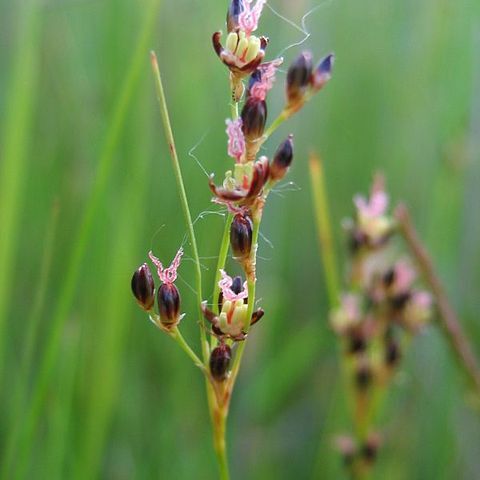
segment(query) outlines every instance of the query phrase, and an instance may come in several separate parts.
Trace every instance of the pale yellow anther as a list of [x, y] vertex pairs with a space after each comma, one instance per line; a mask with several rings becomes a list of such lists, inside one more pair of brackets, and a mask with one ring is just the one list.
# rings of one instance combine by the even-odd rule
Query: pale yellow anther
[[246, 52], [249, 46], [249, 40], [244, 37], [239, 40], [235, 54], [238, 56], [236, 57], [242, 58]]
[[231, 53], [235, 53], [235, 52], [237, 48], [238, 41], [238, 37], [237, 33], [233, 32], [232, 32], [228, 34], [226, 41], [226, 47]]
[[259, 52], [261, 47], [261, 43], [259, 38], [252, 35], [249, 40], [249, 43], [247, 52], [245, 56], [245, 62], [248, 63], [255, 59], [257, 56]]
[[232, 172], [231, 170], [230, 170], [226, 172], [225, 177], [223, 184], [224, 188], [230, 191], [234, 190], [236, 186], [236, 178], [233, 177]]

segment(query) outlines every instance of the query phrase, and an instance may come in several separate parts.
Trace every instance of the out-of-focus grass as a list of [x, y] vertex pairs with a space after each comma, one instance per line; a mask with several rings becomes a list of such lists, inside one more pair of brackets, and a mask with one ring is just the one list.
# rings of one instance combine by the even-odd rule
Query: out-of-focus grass
[[[1, 366], [0, 421], [3, 478], [214, 478], [216, 472], [201, 377], [174, 344], [150, 326], [129, 296], [130, 275], [150, 248], [170, 259], [185, 235], [151, 79], [148, 51], [153, 48], [159, 52], [178, 147], [194, 217], [212, 208], [204, 174], [187, 152], [205, 135], [194, 152], [206, 170], [221, 173], [226, 167], [224, 120], [229, 113], [226, 71], [211, 52], [210, 34], [222, 26], [226, 6], [220, 1], [164, 0], [157, 14], [157, 0], [52, 0], [20, 2], [0, 1], [0, 337]], [[480, 120], [480, 5], [470, 1], [344, 2], [324, 2], [306, 21], [313, 36], [305, 43], [317, 57], [333, 49], [338, 57], [333, 81], [302, 113], [267, 142], [268, 155], [289, 130], [296, 135], [297, 156], [289, 178], [297, 187], [270, 196], [262, 232], [274, 245], [260, 244], [259, 296], [267, 314], [252, 334], [231, 412], [229, 438], [234, 478], [342, 478], [340, 462], [331, 448], [331, 436], [348, 428], [335, 354], [335, 340], [327, 327], [327, 298], [317, 249], [306, 154], [312, 147], [323, 154], [337, 247], [342, 245], [341, 218], [351, 212], [351, 195], [366, 189], [374, 169], [383, 169], [394, 198], [405, 198], [448, 286], [471, 339], [479, 351], [480, 234], [479, 230]], [[385, 411], [386, 446], [375, 478], [474, 479], [479, 466], [480, 421], [465, 405], [464, 385], [441, 336], [432, 329], [415, 342]], [[222, 223], [219, 216], [207, 216], [196, 224], [205, 270], [205, 292], [210, 290]], [[185, 335], [198, 347], [198, 331], [194, 316], [193, 270], [188, 251], [181, 269]], [[271, 37], [270, 56], [298, 40], [302, 35], [267, 9], [260, 29]], [[30, 371], [20, 368], [36, 317], [31, 313], [38, 290], [46, 288]], [[270, 5], [297, 24], [314, 1], [273, 1]], [[284, 74], [280, 74], [269, 104], [272, 119], [281, 108]], [[53, 199], [58, 199], [59, 215], [55, 237], [49, 240]], [[48, 279], [42, 278], [48, 242], [53, 242], [53, 259]], [[299, 50], [298, 46], [285, 52], [287, 64]]]

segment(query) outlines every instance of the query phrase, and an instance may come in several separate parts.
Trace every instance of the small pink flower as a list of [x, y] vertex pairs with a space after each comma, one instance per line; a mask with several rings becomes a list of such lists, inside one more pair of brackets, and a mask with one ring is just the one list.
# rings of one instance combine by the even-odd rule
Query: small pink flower
[[423, 291], [418, 291], [413, 294], [412, 298], [412, 302], [419, 308], [424, 310], [428, 310], [432, 307], [433, 301], [432, 296], [429, 292]]
[[393, 287], [396, 292], [400, 294], [409, 291], [412, 285], [416, 278], [416, 272], [408, 261], [404, 260], [399, 260], [396, 264], [394, 268], [394, 282]]
[[245, 140], [244, 135], [242, 129], [242, 120], [243, 119], [239, 118], [233, 121], [229, 119], [226, 120], [227, 127], [226, 131], [228, 138], [228, 155], [233, 158], [239, 163], [245, 152]]
[[259, 101], [265, 101], [268, 92], [273, 86], [275, 80], [275, 76], [277, 68], [283, 63], [283, 59], [279, 58], [271, 62], [260, 65], [258, 69], [260, 72], [260, 79], [254, 83], [250, 90], [250, 97], [255, 99]]
[[380, 190], [378, 191], [373, 191], [368, 202], [365, 197], [358, 195], [354, 197], [354, 202], [360, 214], [366, 217], [372, 218], [379, 217], [385, 214], [388, 207], [389, 202], [389, 198], [385, 191]]
[[222, 291], [223, 296], [224, 300], [232, 301], [233, 302], [244, 299], [248, 297], [248, 291], [247, 282], [244, 282], [243, 286], [243, 290], [237, 294], [233, 292], [231, 288], [233, 283], [233, 279], [223, 270], [220, 270], [222, 277], [218, 284]]
[[238, 21], [239, 28], [244, 31], [248, 35], [257, 30], [259, 21], [263, 8], [266, 3], [266, 0], [257, 0], [255, 6], [252, 6], [254, 0], [243, 0], [243, 11], [239, 14]]
[[183, 254], [183, 248], [180, 248], [177, 252], [171, 264], [168, 268], [164, 268], [162, 264], [158, 258], [154, 256], [152, 251], [149, 252], [149, 256], [151, 260], [157, 268], [157, 272], [160, 279], [163, 283], [168, 284], [173, 284], [177, 277], [177, 270], [180, 264], [181, 258]]

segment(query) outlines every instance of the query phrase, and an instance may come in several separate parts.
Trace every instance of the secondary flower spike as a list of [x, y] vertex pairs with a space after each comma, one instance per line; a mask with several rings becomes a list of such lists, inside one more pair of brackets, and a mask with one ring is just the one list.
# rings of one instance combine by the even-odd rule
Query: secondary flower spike
[[168, 268], [164, 268], [159, 259], [150, 251], [148, 255], [157, 268], [157, 272], [160, 279], [163, 283], [158, 290], [157, 295], [157, 302], [161, 324], [166, 328], [170, 329], [177, 325], [181, 319], [180, 310], [180, 306], [181, 298], [178, 289], [174, 283], [177, 277], [177, 270], [180, 264], [184, 249], [180, 248], [171, 264]]

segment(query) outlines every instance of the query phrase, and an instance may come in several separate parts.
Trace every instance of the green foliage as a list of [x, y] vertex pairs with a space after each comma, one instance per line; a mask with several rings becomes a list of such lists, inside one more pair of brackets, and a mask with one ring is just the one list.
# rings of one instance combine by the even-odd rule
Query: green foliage
[[[223, 173], [227, 161], [224, 121], [229, 114], [226, 72], [212, 51], [209, 38], [227, 9], [222, 1], [166, 0], [48, 0], [2, 1], [0, 5], [0, 401], [0, 478], [96, 479], [215, 478], [216, 470], [202, 377], [173, 342], [153, 328], [137, 308], [129, 290], [130, 276], [152, 246], [159, 255], [171, 259], [186, 233], [156, 101], [148, 51], [154, 48], [158, 53], [193, 217], [212, 209], [206, 176], [188, 152], [196, 145], [195, 155], [208, 172]], [[229, 444], [233, 479], [341, 478], [340, 460], [330, 446], [333, 435], [348, 428], [336, 358], [335, 339], [327, 327], [328, 301], [316, 241], [307, 155], [311, 148], [320, 151], [324, 162], [338, 253], [343, 241], [340, 220], [352, 211], [351, 195], [367, 189], [373, 172], [381, 168], [394, 199], [405, 199], [447, 285], [473, 344], [479, 347], [480, 229], [478, 218], [480, 170], [480, 5], [470, 0], [373, 1], [327, 1], [306, 20], [312, 35], [305, 44], [317, 57], [334, 50], [337, 60], [333, 80], [288, 127], [282, 127], [265, 145], [270, 156], [290, 129], [296, 136], [296, 155], [289, 179], [299, 187], [271, 195], [261, 230], [275, 248], [260, 240], [258, 294], [267, 316], [251, 335], [230, 415]], [[480, 420], [466, 405], [462, 378], [440, 333], [432, 329], [414, 343], [385, 411], [386, 445], [375, 476], [379, 479], [474, 479], [479, 469]], [[205, 280], [212, 285], [223, 224], [220, 217], [207, 215], [196, 224]], [[186, 260], [180, 269], [184, 310], [183, 333], [199, 350], [195, 306], [193, 262]], [[302, 35], [267, 9], [261, 25], [273, 44], [269, 59]], [[271, 0], [271, 6], [296, 23], [314, 2]], [[280, 74], [269, 104], [271, 121], [282, 107], [284, 75]], [[301, 49], [297, 46], [284, 53], [288, 63]]]

